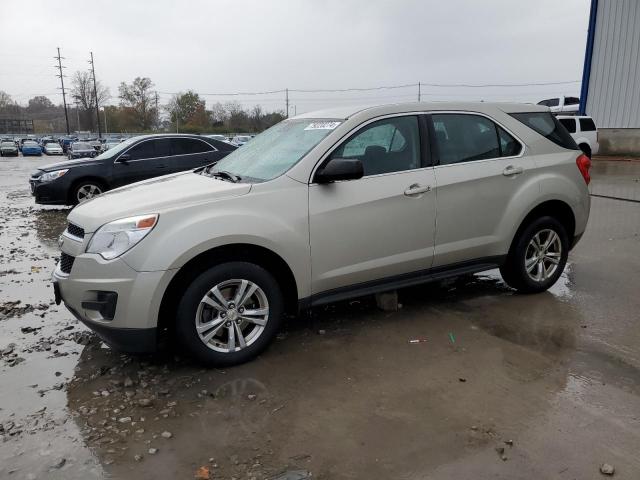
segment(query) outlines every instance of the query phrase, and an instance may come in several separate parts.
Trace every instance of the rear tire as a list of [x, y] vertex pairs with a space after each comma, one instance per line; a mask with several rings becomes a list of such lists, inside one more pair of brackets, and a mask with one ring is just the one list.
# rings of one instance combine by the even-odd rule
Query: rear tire
[[270, 273], [258, 265], [246, 262], [230, 262], [217, 265], [195, 277], [187, 287], [177, 306], [176, 331], [179, 340], [194, 357], [207, 366], [228, 366], [240, 364], [250, 360], [266, 349], [277, 333], [284, 315], [284, 299], [278, 283]]
[[518, 234], [513, 243], [506, 262], [500, 269], [504, 281], [510, 286], [523, 293], [538, 293], [546, 290], [554, 284], [563, 272], [568, 257], [569, 243], [567, 232], [563, 225], [555, 218], [549, 216], [545, 216], [534, 220]]

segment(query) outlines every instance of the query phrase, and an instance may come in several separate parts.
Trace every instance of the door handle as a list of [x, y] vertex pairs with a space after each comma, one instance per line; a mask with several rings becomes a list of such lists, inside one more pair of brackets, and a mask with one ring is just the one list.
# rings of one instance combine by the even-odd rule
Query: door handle
[[524, 169], [522, 167], [518, 166], [508, 165], [503, 171], [503, 175], [506, 176], [510, 176], [519, 174], [523, 173]]
[[412, 196], [430, 192], [431, 188], [431, 186], [430, 185], [424, 186], [421, 185], [416, 183], [411, 185], [404, 191], [404, 195], [407, 196]]
[[162, 166], [157, 166], [154, 168], [159, 169], [164, 169], [168, 167], [165, 165], [160, 165]]

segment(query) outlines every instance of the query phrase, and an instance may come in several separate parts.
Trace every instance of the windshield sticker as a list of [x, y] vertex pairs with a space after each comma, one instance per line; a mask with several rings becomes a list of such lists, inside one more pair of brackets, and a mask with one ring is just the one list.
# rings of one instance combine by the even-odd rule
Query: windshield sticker
[[330, 122], [314, 122], [309, 124], [304, 130], [332, 130], [336, 128], [342, 122], [332, 121]]

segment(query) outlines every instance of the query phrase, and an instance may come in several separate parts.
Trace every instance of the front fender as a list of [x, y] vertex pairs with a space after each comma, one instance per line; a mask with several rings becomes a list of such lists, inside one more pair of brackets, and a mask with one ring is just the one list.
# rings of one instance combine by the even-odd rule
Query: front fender
[[308, 296], [310, 273], [310, 247], [309, 243], [307, 185], [296, 184], [293, 188], [284, 188], [263, 192], [257, 192], [216, 202], [161, 213], [161, 222], [141, 243], [122, 257], [125, 262], [139, 272], [167, 270], [178, 270], [193, 258], [213, 248], [236, 244], [250, 244], [268, 249], [282, 258], [293, 272], [301, 296]]

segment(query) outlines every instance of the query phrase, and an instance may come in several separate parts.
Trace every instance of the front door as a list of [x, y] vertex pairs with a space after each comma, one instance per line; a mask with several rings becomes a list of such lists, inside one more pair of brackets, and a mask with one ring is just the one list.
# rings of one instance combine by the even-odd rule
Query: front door
[[393, 278], [397, 276], [430, 268], [433, 260], [435, 224], [435, 185], [433, 168], [426, 166], [423, 151], [418, 116], [394, 116], [364, 125], [333, 151], [329, 158], [358, 158], [363, 162], [364, 178], [325, 184], [311, 183], [309, 190], [309, 212], [312, 273], [312, 293], [316, 294], [343, 287], [350, 287], [367, 282]]
[[170, 148], [169, 139], [147, 139], [135, 145], [121, 155], [114, 163], [113, 169], [112, 186], [116, 187], [136, 182], [150, 178], [170, 173], [169, 166], [169, 157], [171, 153]]

